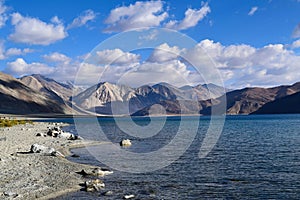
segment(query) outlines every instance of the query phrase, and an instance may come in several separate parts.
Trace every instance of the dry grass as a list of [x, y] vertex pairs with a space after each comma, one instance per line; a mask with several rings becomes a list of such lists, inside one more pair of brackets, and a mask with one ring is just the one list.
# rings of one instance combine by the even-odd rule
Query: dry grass
[[20, 120], [14, 119], [0, 118], [0, 127], [11, 127], [17, 125], [23, 124], [32, 123], [32, 121], [26, 120], [22, 120], [24, 119]]

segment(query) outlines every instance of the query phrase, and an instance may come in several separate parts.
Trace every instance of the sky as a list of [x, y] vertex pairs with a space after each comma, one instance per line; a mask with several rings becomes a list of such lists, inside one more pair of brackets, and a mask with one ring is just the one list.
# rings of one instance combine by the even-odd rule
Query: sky
[[[216, 0], [155, 1], [87, 0], [0, 0], [0, 70], [15, 77], [20, 77], [32, 74], [40, 74], [62, 82], [70, 81], [79, 84], [91, 84], [100, 81], [116, 82], [121, 81], [135, 87], [140, 85], [161, 82], [167, 82], [178, 86], [212, 82], [216, 79], [227, 87], [232, 88], [253, 87], [257, 86], [268, 87], [285, 84], [291, 84], [300, 81], [300, 0], [245, 0], [241, 1], [231, 0], [222, 1]], [[211, 61], [207, 62], [207, 56]]]

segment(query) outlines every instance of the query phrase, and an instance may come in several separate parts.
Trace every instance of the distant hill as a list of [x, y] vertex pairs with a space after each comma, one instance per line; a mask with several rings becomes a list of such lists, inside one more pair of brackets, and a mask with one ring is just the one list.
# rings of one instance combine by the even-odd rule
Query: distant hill
[[261, 108], [251, 114], [287, 114], [300, 113], [300, 92], [297, 92], [297, 93], [283, 97], [268, 103], [262, 106]]
[[0, 113], [11, 114], [33, 114], [50, 113], [54, 113], [61, 114], [65, 113], [64, 107], [60, 104], [51, 99], [46, 97], [38, 92], [27, 86], [20, 81], [4, 73], [0, 72]]
[[[229, 91], [231, 92], [226, 93], [226, 96], [220, 97], [214, 101], [213, 105], [217, 106], [219, 104], [224, 103], [224, 99], [226, 99], [227, 108], [225, 113], [230, 115], [243, 114], [249, 114], [254, 113], [261, 108], [266, 104], [281, 98], [289, 96], [298, 92], [300, 92], [300, 81], [290, 86], [281, 86], [270, 88], [247, 88], [239, 90]], [[204, 108], [200, 112], [201, 114], [208, 115], [211, 113], [211, 108], [212, 104], [209, 99], [208, 101], [200, 101]], [[262, 115], [264, 113], [261, 111]]]
[[29, 87], [33, 89], [41, 92], [51, 98], [60, 98], [63, 100], [67, 100], [67, 102], [72, 95], [74, 87], [73, 85], [60, 83], [56, 81], [53, 79], [47, 78], [41, 75], [37, 74], [33, 74], [33, 75], [21, 77], [19, 80], [25, 84]]
[[[198, 105], [198, 101], [218, 97], [224, 93], [224, 89], [218, 86], [212, 85], [208, 87], [207, 85], [198, 85], [194, 87], [187, 87], [181, 89], [167, 83], [159, 83], [151, 86], [145, 85], [138, 88], [132, 88], [128, 86], [112, 84], [107, 82], [103, 82], [93, 86], [82, 92], [73, 98], [74, 103], [78, 106], [90, 111], [95, 111], [100, 114], [108, 114], [127, 115], [125, 114], [143, 115], [148, 112], [153, 105], [158, 104], [169, 108], [168, 114], [192, 113], [195, 114], [199, 113], [199, 109], [195, 109], [195, 105]], [[180, 105], [184, 105], [180, 111]], [[212, 91], [209, 87], [213, 87]]]
[[[212, 84], [207, 84], [192, 86], [184, 86], [179, 88], [167, 83], [159, 83], [152, 85], [145, 85], [137, 88], [133, 88], [125, 85], [119, 85], [106, 82], [102, 82], [88, 88], [73, 96], [79, 90], [71, 84], [60, 83], [52, 79], [36, 74], [17, 79], [0, 72], [0, 113], [23, 114], [40, 114], [44, 113], [55, 114], [95, 114], [95, 112], [100, 115], [129, 115], [140, 116], [169, 114], [167, 115], [192, 114], [210, 115], [213, 105], [215, 110], [214, 114], [225, 114], [229, 115], [246, 114], [262, 114], [285, 113], [299, 113], [300, 82], [290, 85], [286, 85], [269, 88], [263, 88], [255, 87], [229, 91], [225, 88]], [[222, 105], [225, 105], [225, 110], [221, 110]]]

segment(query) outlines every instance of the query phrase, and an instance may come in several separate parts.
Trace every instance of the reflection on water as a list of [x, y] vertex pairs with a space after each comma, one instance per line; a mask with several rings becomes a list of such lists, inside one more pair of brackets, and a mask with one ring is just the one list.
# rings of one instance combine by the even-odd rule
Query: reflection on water
[[[166, 168], [150, 173], [134, 174], [117, 171], [103, 179], [107, 187], [101, 192], [95, 193], [77, 192], [58, 199], [121, 199], [124, 194], [135, 194], [137, 199], [300, 199], [300, 115], [266, 115], [264, 116], [228, 116], [221, 137], [212, 152], [204, 159], [198, 159], [198, 151], [209, 123], [209, 118], [201, 119], [197, 136], [188, 150], [175, 162]], [[133, 140], [133, 146], [128, 150], [136, 152], [150, 152], [158, 149], [167, 144], [175, 136], [180, 118], [171, 118], [167, 122], [163, 131], [149, 139], [136, 139], [127, 135], [125, 136]], [[124, 133], [116, 127], [113, 120], [105, 119], [100, 122], [108, 137], [112, 142], [117, 143], [124, 137]], [[81, 156], [77, 158], [68, 158], [73, 161], [101, 166], [105, 166], [93, 158], [86, 149], [75, 149], [71, 151]], [[109, 190], [113, 191], [113, 196], [103, 196], [101, 193]], [[141, 125], [149, 123], [140, 118], [137, 123]], [[96, 136], [91, 133], [89, 140]], [[189, 116], [189, 120], [199, 120]], [[71, 125], [70, 130], [75, 129]]]

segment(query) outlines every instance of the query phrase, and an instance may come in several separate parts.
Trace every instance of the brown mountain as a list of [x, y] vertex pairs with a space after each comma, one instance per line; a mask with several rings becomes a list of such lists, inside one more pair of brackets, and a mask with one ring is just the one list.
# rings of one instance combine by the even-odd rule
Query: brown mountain
[[268, 103], [262, 106], [261, 108], [251, 114], [287, 114], [300, 113], [300, 92], [297, 92], [297, 93], [280, 98], [274, 101]]
[[[55, 113], [66, 114], [74, 113], [81, 114], [85, 113], [90, 115], [94, 110], [99, 114], [104, 114], [108, 115], [115, 114], [121, 115], [128, 114], [136, 115], [140, 116], [152, 114], [197, 114], [210, 115], [212, 106], [214, 104], [215, 114], [258, 114], [281, 113], [299, 113], [300, 82], [291, 85], [287, 85], [269, 88], [262, 88], [256, 87], [230, 91], [225, 95], [218, 97], [224, 89], [218, 86], [210, 85], [187, 86], [179, 88], [166, 83], [161, 83], [151, 86], [147, 85], [137, 88], [133, 88], [123, 85], [117, 85], [105, 82], [91, 87], [70, 99], [74, 90], [74, 86], [60, 83], [52, 79], [47, 78], [40, 75], [34, 75], [23, 77], [19, 80], [0, 72], [0, 113], [27, 114]], [[114, 114], [111, 109], [112, 105], [116, 108]], [[225, 104], [225, 111], [220, 108]], [[75, 105], [72, 105], [72, 100]]]
[[[226, 96], [220, 97], [215, 100], [213, 104], [216, 106], [219, 104], [224, 103], [224, 99], [226, 98], [227, 105], [226, 110], [226, 114], [234, 115], [239, 114], [250, 114], [255, 112], [263, 106], [268, 103], [287, 96], [300, 92], [300, 82], [299, 82], [289, 86], [281, 86], [270, 88], [257, 88], [259, 87], [251, 88], [247, 88], [239, 90], [236, 90], [226, 93]], [[200, 102], [203, 108], [200, 112], [201, 114], [208, 115], [211, 113], [211, 108], [212, 104], [210, 100], [206, 101], [202, 101]]]
[[75, 87], [71, 84], [66, 84], [58, 82], [53, 79], [45, 77], [39, 74], [33, 74], [33, 75], [21, 77], [19, 80], [23, 83], [29, 87], [42, 93], [50, 98], [55, 99], [58, 101], [69, 101], [71, 96], [72, 96], [74, 91], [75, 95], [78, 91], [78, 88]]
[[43, 95], [22, 83], [21, 81], [1, 72], [0, 73], [0, 113], [19, 114], [33, 114], [52, 113], [56, 113], [61, 114], [65, 113], [65, 109], [63, 105], [58, 103], [55, 101]]

